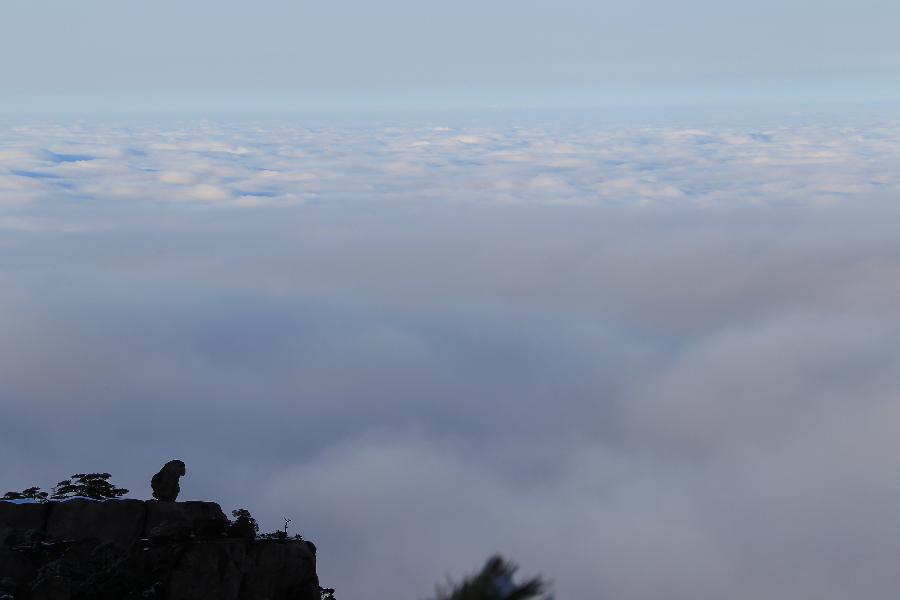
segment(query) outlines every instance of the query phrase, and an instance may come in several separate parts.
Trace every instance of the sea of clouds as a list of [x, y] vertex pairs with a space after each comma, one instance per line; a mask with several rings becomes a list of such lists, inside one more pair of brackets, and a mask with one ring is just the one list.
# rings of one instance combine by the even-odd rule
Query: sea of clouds
[[339, 124], [303, 121], [221, 123], [5, 125], [0, 131], [0, 491], [45, 486], [81, 470], [105, 470], [137, 497], [149, 497], [149, 477], [167, 460], [180, 457], [189, 465], [182, 496], [249, 508], [269, 531], [291, 517], [293, 528], [318, 544], [320, 578], [343, 598], [424, 598], [435, 582], [473, 570], [495, 550], [554, 580], [558, 598], [631, 600], [894, 599], [900, 591], [900, 468], [900, 236], [900, 120], [883, 115], [818, 120], [789, 115], [779, 119], [697, 119], [681, 124], [565, 119], [491, 119]]
[[534, 121], [497, 127], [477, 123], [455, 127], [430, 124], [337, 127], [274, 123], [223, 126], [207, 122], [154, 127], [72, 126], [6, 126], [0, 138], [0, 191], [4, 205], [44, 200], [137, 201], [241, 207], [294, 205], [354, 199], [372, 203], [381, 201], [483, 205], [649, 206], [752, 206], [832, 204], [844, 198], [896, 190], [897, 128], [884, 129], [885, 123], [863, 127], [802, 121], [792, 125], [687, 127], [652, 125], [619, 127], [578, 122], [550, 123]]

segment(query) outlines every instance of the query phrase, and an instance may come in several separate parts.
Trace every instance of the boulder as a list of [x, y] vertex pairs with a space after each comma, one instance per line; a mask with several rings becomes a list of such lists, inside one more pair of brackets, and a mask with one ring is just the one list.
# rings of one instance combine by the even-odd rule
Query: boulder
[[157, 500], [171, 502], [175, 502], [180, 491], [179, 479], [186, 474], [186, 467], [184, 462], [180, 460], [172, 460], [165, 464], [160, 471], [151, 478], [151, 485], [153, 497]]

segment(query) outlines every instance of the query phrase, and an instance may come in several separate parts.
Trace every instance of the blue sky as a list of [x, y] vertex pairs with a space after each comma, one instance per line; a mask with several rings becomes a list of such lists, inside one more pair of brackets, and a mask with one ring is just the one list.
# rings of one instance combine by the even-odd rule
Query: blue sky
[[7, 101], [27, 105], [37, 101], [51, 108], [106, 99], [155, 105], [200, 103], [247, 106], [281, 104], [301, 106], [386, 104], [566, 105], [748, 98], [897, 99], [900, 76], [900, 5], [890, 0], [761, 0], [754, 2], [703, 0], [638, 0], [633, 2], [505, 0], [439, 2], [418, 0], [211, 1], [55, 1], [9, 0], [0, 9], [0, 72]]

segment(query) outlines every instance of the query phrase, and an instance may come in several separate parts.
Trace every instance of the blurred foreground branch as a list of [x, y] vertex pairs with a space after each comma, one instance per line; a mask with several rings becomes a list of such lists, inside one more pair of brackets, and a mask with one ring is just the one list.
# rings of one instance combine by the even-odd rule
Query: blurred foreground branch
[[449, 582], [446, 586], [438, 586], [434, 600], [528, 600], [540, 598], [544, 600], [550, 600], [551, 596], [547, 595], [549, 584], [539, 575], [532, 578], [520, 584], [516, 584], [513, 578], [519, 567], [498, 554], [488, 559], [481, 571], [477, 574], [468, 577], [458, 583]]

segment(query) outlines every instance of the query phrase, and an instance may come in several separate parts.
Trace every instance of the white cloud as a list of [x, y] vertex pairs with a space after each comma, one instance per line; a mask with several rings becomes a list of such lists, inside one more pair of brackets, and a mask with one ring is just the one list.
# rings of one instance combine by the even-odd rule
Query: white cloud
[[159, 180], [163, 183], [187, 185], [195, 183], [197, 179], [196, 175], [193, 173], [181, 171], [167, 171], [159, 174]]
[[189, 198], [202, 202], [219, 202], [227, 200], [231, 198], [231, 192], [223, 187], [207, 184], [199, 184], [191, 187], [187, 194]]
[[[653, 206], [672, 203], [701, 206], [762, 205], [830, 205], [867, 195], [886, 196], [898, 190], [900, 179], [892, 167], [899, 159], [897, 127], [887, 124], [878, 130], [834, 125], [712, 129], [670, 128], [572, 129], [561, 126], [537, 128], [455, 129], [408, 127], [363, 130], [245, 127], [225, 130], [211, 126], [179, 130], [147, 128], [126, 133], [110, 128], [33, 128], [9, 131], [0, 142], [0, 175], [8, 178], [24, 170], [34, 177], [57, 178], [51, 194], [78, 197], [82, 186], [90, 186], [90, 196], [102, 199], [101, 186], [90, 180], [101, 172], [109, 189], [135, 184], [144, 187], [147, 202], [176, 200], [235, 204], [234, 199], [261, 191], [269, 198], [313, 191], [322, 202], [366, 192], [400, 199], [411, 195], [449, 202], [481, 205], [507, 203]], [[496, 194], [497, 182], [517, 182], [501, 194]], [[194, 187], [172, 190], [169, 185]], [[264, 179], [268, 188], [255, 187]]]

